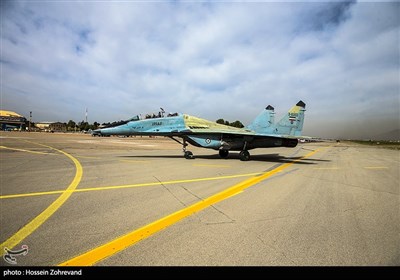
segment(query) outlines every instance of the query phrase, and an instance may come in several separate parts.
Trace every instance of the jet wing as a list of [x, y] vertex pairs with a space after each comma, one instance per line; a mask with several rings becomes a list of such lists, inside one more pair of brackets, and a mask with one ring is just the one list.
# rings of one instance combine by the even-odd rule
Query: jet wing
[[223, 134], [244, 135], [256, 135], [255, 131], [245, 128], [239, 128], [221, 124], [196, 117], [187, 115], [184, 115], [184, 119], [185, 125], [187, 129], [186, 133], [193, 134]]

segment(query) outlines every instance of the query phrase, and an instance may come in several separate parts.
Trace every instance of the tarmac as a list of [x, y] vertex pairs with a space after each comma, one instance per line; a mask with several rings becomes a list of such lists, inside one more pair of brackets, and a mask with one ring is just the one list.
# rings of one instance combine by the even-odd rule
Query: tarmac
[[232, 152], [227, 159], [220, 158], [217, 151], [189, 146], [196, 159], [184, 159], [181, 145], [167, 138], [133, 137], [93, 137], [89, 134], [0, 132], [1, 207], [1, 266], [256, 266], [400, 266], [400, 151], [360, 145], [349, 142], [316, 142], [299, 144], [296, 148], [274, 148], [250, 150], [251, 161], [240, 161], [237, 152]]

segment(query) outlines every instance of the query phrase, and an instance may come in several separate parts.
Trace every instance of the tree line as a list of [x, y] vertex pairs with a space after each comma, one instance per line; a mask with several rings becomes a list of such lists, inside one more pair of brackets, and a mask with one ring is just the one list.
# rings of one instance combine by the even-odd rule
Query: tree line
[[226, 125], [239, 128], [243, 128], [244, 126], [241, 122], [237, 120], [233, 122], [232, 123], [226, 120], [222, 119], [219, 119], [215, 122], [217, 123]]

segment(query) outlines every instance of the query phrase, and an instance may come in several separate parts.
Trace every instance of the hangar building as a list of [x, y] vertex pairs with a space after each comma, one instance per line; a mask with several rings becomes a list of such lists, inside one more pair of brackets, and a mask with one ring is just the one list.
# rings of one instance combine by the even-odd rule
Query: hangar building
[[3, 130], [24, 130], [26, 129], [26, 125], [27, 119], [21, 115], [15, 112], [11, 111], [0, 110], [0, 129]]

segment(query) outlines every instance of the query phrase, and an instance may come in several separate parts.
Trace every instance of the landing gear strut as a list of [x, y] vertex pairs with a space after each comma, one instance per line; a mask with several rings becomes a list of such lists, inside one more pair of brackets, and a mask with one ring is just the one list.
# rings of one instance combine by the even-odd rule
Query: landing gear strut
[[183, 147], [184, 157], [187, 159], [194, 159], [193, 153], [191, 151], [187, 151], [186, 148], [188, 145], [185, 140], [184, 138], [183, 140], [183, 144], [182, 142]]
[[183, 145], [182, 143], [183, 147], [184, 157], [187, 159], [194, 159], [193, 153], [191, 151], [187, 151], [186, 148], [188, 144], [187, 145], [185, 139], [183, 139]]
[[181, 141], [180, 143], [180, 141], [176, 139], [171, 136], [168, 137], [171, 138], [173, 140], [177, 142], [183, 146], [182, 151], [183, 149], [184, 157], [187, 159], [194, 159], [193, 153], [191, 151], [187, 151], [186, 148], [188, 145], [185, 140], [184, 138], [182, 143]]
[[250, 158], [250, 154], [247, 149], [247, 141], [245, 141], [243, 149], [239, 154], [239, 157], [241, 161], [248, 161]]

